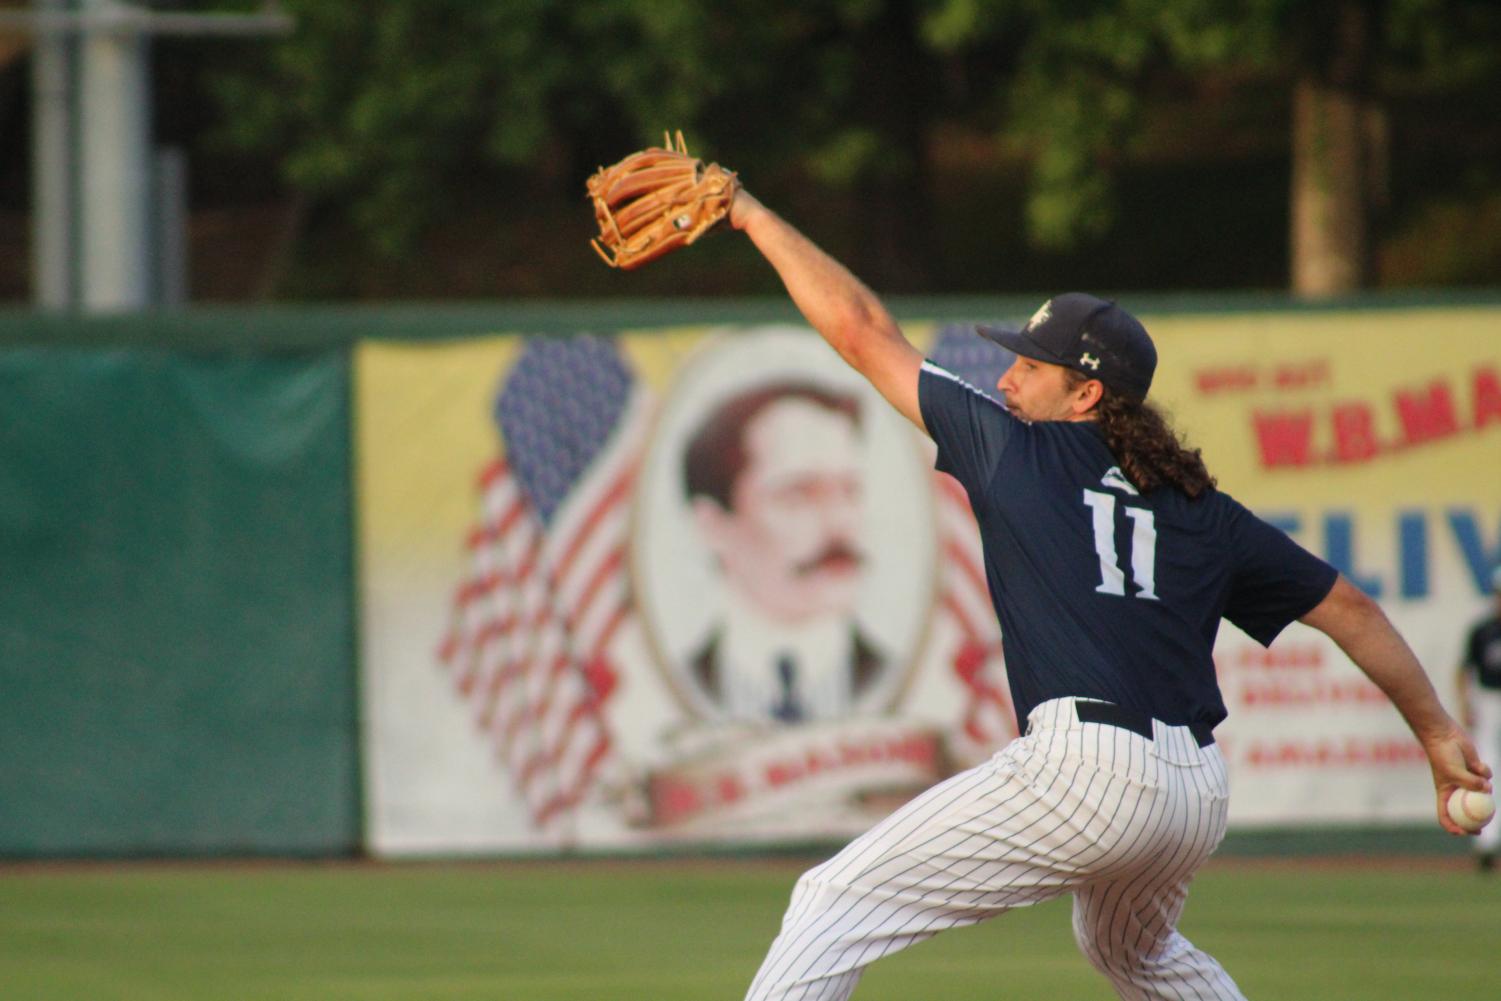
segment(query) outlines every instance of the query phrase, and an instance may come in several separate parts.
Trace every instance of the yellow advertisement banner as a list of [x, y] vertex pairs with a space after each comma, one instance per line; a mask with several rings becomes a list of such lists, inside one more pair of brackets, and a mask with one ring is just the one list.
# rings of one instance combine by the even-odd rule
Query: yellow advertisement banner
[[[1453, 706], [1456, 672], [1467, 627], [1484, 612], [1490, 574], [1501, 561], [1501, 313], [1491, 308], [1162, 317], [1151, 322], [1164, 361], [1157, 389], [1228, 491], [1334, 565], [1380, 602], [1427, 667], [1442, 697]], [[1237, 787], [1231, 822], [1425, 820], [1434, 809], [1424, 756], [1383, 695], [1317, 632], [1295, 626], [1267, 651], [1226, 626], [1215, 655], [1231, 718], [1220, 732]]]
[[[697, 841], [773, 842], [856, 833], [913, 791], [991, 753], [1017, 732], [972, 519], [960, 489], [931, 468], [932, 448], [809, 331], [798, 327], [667, 328], [562, 337], [497, 336], [444, 343], [364, 343], [357, 356], [357, 439], [369, 839], [378, 854], [610, 847]], [[1377, 596], [1447, 694], [1466, 625], [1485, 610], [1484, 579], [1501, 558], [1501, 309], [1439, 309], [1144, 316], [1162, 358], [1153, 392], [1228, 491]], [[1226, 624], [1215, 655], [1231, 719], [1218, 731], [1237, 787], [1231, 822], [1244, 824], [1423, 819], [1432, 809], [1421, 754], [1386, 699], [1321, 636], [1296, 625], [1266, 651]], [[963, 327], [916, 324], [907, 333], [938, 363], [987, 390], [1010, 358]], [[797, 483], [782, 494], [747, 483]]]

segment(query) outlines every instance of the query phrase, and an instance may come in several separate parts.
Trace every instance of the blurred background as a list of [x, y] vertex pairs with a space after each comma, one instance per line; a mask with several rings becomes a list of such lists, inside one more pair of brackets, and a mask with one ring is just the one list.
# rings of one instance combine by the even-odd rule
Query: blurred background
[[[1171, 408], [1227, 489], [1379, 599], [1457, 715], [1467, 630], [1500, 607], [1491, 583], [1501, 541], [1501, 5], [1492, 0], [467, 0], [0, 0], [0, 992], [6, 999], [691, 998], [738, 995], [756, 969], [797, 873], [919, 788], [989, 754], [1017, 732], [968, 504], [915, 437], [805, 329], [751, 243], [721, 233], [630, 275], [605, 268], [590, 249], [589, 173], [676, 130], [869, 282], [927, 355], [984, 389], [1007, 359], [972, 336], [973, 322], [1022, 321], [1050, 294], [1074, 288], [1122, 296], [1163, 348], [1153, 396]], [[1237, 790], [1225, 852], [1208, 867], [1184, 927], [1258, 996], [1328, 1001], [1500, 994], [1494, 944], [1474, 928], [1501, 921], [1501, 896], [1475, 888], [1470, 843], [1439, 831], [1425, 756], [1386, 700], [1330, 643], [1296, 625], [1267, 651], [1226, 625], [1215, 658], [1231, 717], [1217, 732]], [[743, 612], [693, 541], [674, 451], [714, 402], [794, 376], [832, 394], [878, 445], [821, 457], [862, 483], [859, 596], [828, 611], [880, 682], [846, 715], [811, 721], [726, 719], [683, 662], [711, 612]], [[1073, 945], [1065, 902], [878, 963], [861, 998], [1109, 996]], [[1483, 754], [1501, 766], [1501, 729]]]
[[[777, 292], [772, 276], [740, 242], [622, 279], [579, 250], [592, 231], [582, 180], [596, 167], [682, 128], [693, 151], [721, 162], [884, 293], [990, 294], [1066, 288], [1290, 290], [1300, 295], [1493, 285], [1501, 268], [1501, 12], [1488, 0], [1295, 0], [1036, 3], [1023, 0], [756, 0], [747, 3], [398, 0], [374, 6], [319, 0], [118, 4], [93, 0], [0, 3], [0, 301], [61, 306], [86, 301], [239, 303]], [[143, 259], [131, 277], [107, 279], [109, 253]], [[89, 279], [131, 287], [87, 294]]]

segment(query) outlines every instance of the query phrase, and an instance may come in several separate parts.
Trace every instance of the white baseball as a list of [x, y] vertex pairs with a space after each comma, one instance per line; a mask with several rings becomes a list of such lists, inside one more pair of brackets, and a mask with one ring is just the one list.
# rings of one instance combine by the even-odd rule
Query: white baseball
[[1460, 828], [1472, 833], [1480, 831], [1491, 819], [1495, 812], [1495, 801], [1491, 794], [1462, 789], [1456, 789], [1447, 800], [1447, 809], [1449, 816]]

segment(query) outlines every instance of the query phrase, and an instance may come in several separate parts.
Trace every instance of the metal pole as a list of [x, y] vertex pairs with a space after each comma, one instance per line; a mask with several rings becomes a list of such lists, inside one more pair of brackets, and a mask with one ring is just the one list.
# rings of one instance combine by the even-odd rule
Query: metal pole
[[165, 307], [176, 307], [187, 303], [189, 287], [189, 208], [186, 153], [181, 147], [160, 147], [156, 153], [154, 177], [155, 205], [155, 303]]
[[[185, 275], [185, 246], [181, 240], [162, 249], [167, 258], [178, 257], [177, 270], [160, 272], [153, 245], [153, 163], [151, 153], [149, 37], [154, 34], [235, 37], [286, 34], [295, 24], [272, 0], [254, 14], [168, 13], [117, 0], [35, 0], [32, 10], [0, 9], [0, 31], [22, 30], [35, 34], [34, 87], [34, 299], [45, 308], [117, 311], [147, 307], [161, 290], [171, 299], [174, 281]], [[162, 163], [165, 176], [186, 174], [179, 160]], [[170, 207], [186, 215], [186, 205], [179, 200]], [[174, 287], [185, 296], [185, 278]]]
[[[146, 38], [131, 26], [120, 30], [99, 29], [84, 36], [80, 45], [82, 109], [81, 165], [84, 226], [82, 263], [83, 305], [89, 311], [118, 311], [144, 308], [151, 299], [149, 108], [149, 92]], [[111, 0], [85, 0], [86, 11], [104, 11], [116, 6]]]
[[[61, 311], [78, 306], [78, 251], [74, 207], [77, 179], [74, 125], [74, 39], [59, 33], [49, 33], [35, 38], [32, 69], [34, 122], [32, 161], [33, 212], [32, 277], [33, 301], [41, 308]], [[65, 12], [69, 0], [36, 0], [43, 13]]]

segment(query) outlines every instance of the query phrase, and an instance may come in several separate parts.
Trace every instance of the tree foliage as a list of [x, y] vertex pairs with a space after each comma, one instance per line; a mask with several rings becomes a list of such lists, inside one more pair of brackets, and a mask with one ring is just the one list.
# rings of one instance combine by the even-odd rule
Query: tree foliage
[[244, 147], [284, 149], [287, 180], [315, 197], [336, 197], [348, 203], [365, 233], [386, 250], [401, 249], [442, 204], [453, 179], [476, 163], [524, 165], [545, 155], [557, 139], [616, 121], [693, 121], [716, 84], [695, 43], [705, 33], [708, 10], [692, 3], [660, 3], [645, 7], [620, 0], [574, 5], [532, 0], [480, 4], [458, 0], [395, 0], [372, 7], [307, 0], [288, 0], [283, 6], [298, 20], [296, 33], [272, 49], [268, 67], [229, 75], [220, 82], [229, 133]]
[[[1156, 89], [1212, 74], [1243, 73], [1287, 81], [1334, 72], [1337, 26], [1327, 14], [1341, 5], [1271, 0], [759, 0], [730, 4], [683, 0], [591, 0], [571, 5], [542, 0], [393, 0], [370, 6], [307, 0], [282, 0], [299, 26], [254, 66], [224, 73], [219, 81], [227, 132], [244, 147], [285, 150], [285, 177], [308, 196], [343, 204], [372, 244], [394, 254], [451, 204], [453, 185], [478, 163], [499, 169], [548, 165], [560, 185], [576, 186], [587, 170], [676, 127], [734, 154], [741, 169], [798, 170], [820, 183], [847, 188], [871, 200], [870, 218], [895, 229], [870, 235], [906, 253], [919, 244], [929, 148], [937, 125], [957, 122], [1025, 151], [1033, 170], [1026, 211], [1030, 233], [1041, 246], [1069, 247], [1098, 238], [1113, 223], [1115, 170], [1141, 133], [1144, 106]], [[1493, 0], [1378, 0], [1367, 5], [1376, 24], [1368, 83], [1375, 92], [1421, 74], [1462, 84], [1496, 77], [1500, 32]]]

